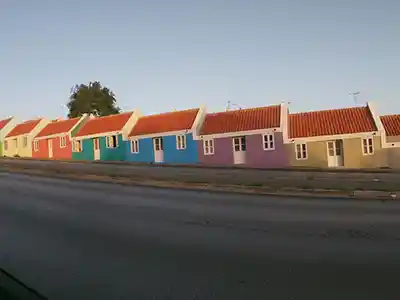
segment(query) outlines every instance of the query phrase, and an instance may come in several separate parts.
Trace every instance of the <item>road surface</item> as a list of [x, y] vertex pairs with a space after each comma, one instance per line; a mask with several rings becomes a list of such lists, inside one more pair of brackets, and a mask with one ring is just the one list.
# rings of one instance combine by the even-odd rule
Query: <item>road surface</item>
[[358, 202], [346, 200], [304, 200], [216, 193], [169, 190], [29, 177], [23, 175], [0, 173], [0, 266], [53, 300], [174, 299], [228, 299], [232, 300], [261, 299], [325, 299], [399, 299], [398, 279], [400, 275], [400, 202]]

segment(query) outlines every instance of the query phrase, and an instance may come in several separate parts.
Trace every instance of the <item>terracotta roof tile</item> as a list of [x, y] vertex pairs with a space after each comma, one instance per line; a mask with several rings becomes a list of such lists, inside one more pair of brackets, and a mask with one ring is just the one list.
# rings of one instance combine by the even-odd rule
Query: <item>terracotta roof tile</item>
[[163, 133], [184, 130], [188, 130], [192, 128], [194, 122], [199, 111], [199, 107], [195, 109], [192, 109], [179, 111], [169, 112], [160, 114], [145, 116], [141, 117], [136, 124], [129, 135], [130, 136], [136, 136], [152, 134]]
[[9, 119], [0, 120], [0, 130], [4, 128], [11, 120], [13, 118], [7, 118]]
[[400, 115], [398, 114], [396, 115], [388, 115], [382, 116], [380, 117], [385, 130], [387, 136], [400, 136]]
[[131, 116], [132, 116], [133, 112], [128, 112], [119, 114], [89, 119], [85, 123], [76, 134], [75, 137], [79, 137], [111, 132], [118, 131], [122, 130], [125, 125]]
[[60, 120], [56, 120], [50, 123], [41, 130], [41, 132], [35, 137], [43, 137], [52, 135], [57, 134], [67, 133], [78, 123], [81, 118], [74, 118], [72, 119], [64, 120], [58, 121]]
[[42, 119], [35, 119], [37, 120], [32, 120], [26, 121], [15, 126], [9, 133], [5, 138], [17, 136], [24, 134], [28, 134], [39, 124]]
[[352, 108], [337, 109], [329, 110], [308, 112], [302, 113], [290, 114], [288, 122], [289, 134], [289, 138], [315, 137], [320, 136], [325, 136], [347, 134], [378, 131], [371, 113], [368, 107], [354, 107]]
[[201, 135], [219, 134], [224, 133], [247, 131], [280, 127], [281, 106], [278, 105], [271, 106], [237, 110], [233, 111], [223, 112], [207, 114], [200, 132]]

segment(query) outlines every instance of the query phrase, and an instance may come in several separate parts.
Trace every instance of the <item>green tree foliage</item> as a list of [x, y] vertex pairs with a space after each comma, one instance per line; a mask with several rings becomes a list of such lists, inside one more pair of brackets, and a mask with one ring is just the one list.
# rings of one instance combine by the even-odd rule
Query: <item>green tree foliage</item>
[[70, 97], [67, 106], [69, 110], [68, 118], [73, 118], [81, 116], [86, 113], [88, 114], [92, 114], [95, 116], [104, 116], [116, 114], [120, 114], [121, 110], [117, 105], [115, 95], [110, 89], [101, 85], [99, 81], [89, 82], [89, 85], [82, 84], [76, 85], [72, 88]]

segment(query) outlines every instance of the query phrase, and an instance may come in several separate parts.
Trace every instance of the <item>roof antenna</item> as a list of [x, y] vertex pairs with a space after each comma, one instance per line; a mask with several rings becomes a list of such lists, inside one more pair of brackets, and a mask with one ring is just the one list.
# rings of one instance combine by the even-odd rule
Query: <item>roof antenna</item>
[[226, 111], [230, 111], [233, 106], [240, 110], [242, 109], [241, 106], [240, 106], [237, 104], [233, 103], [230, 101], [229, 100], [226, 108]]
[[360, 92], [350, 92], [349, 95], [353, 97], [353, 100], [356, 105], [358, 104], [357, 100], [357, 96], [360, 95]]

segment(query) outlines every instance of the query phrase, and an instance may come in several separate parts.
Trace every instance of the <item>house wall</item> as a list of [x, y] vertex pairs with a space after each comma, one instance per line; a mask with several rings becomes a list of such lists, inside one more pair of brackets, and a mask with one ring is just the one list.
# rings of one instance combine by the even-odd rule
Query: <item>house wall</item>
[[[70, 139], [68, 135], [66, 137], [66, 147], [61, 148], [60, 145], [60, 141], [61, 137], [57, 137], [51, 138], [52, 142], [53, 154], [53, 159], [65, 159], [67, 160], [72, 159], [72, 144]], [[40, 139], [42, 140], [38, 140], [39, 144], [39, 148], [38, 151], [34, 151], [33, 142], [32, 143], [32, 150], [33, 148], [32, 156], [33, 158], [44, 159], [50, 159], [49, 155], [48, 140], [50, 139]]]
[[[106, 136], [99, 137], [100, 149], [100, 160], [107, 161], [123, 161], [125, 157], [125, 143], [122, 139], [121, 133], [118, 137], [118, 148], [106, 148]], [[86, 160], [90, 161], [94, 160], [94, 152], [93, 141], [92, 137], [87, 139], [84, 139], [82, 143], [83, 147], [83, 152], [72, 152], [72, 160]], [[71, 152], [72, 150], [72, 143], [71, 145]]]
[[[288, 166], [289, 162], [286, 148], [284, 147], [283, 140], [283, 136], [281, 132], [274, 132], [275, 146], [275, 150], [264, 150], [263, 145], [263, 135], [259, 134], [251, 135], [246, 135], [246, 167], [255, 168], [275, 168]], [[198, 141], [198, 154], [200, 163], [208, 165], [234, 165], [233, 137], [214, 139], [214, 155], [204, 155], [203, 141]]]
[[82, 142], [82, 152], [72, 152], [72, 159], [75, 160], [85, 160], [90, 161], [94, 160], [93, 141], [92, 139], [84, 139]]
[[400, 136], [387, 136], [386, 139], [388, 143], [400, 142]]
[[[106, 137], [100, 137], [100, 160], [105, 161], [123, 161], [125, 158], [125, 144], [123, 140], [121, 133], [119, 136], [118, 134], [118, 147], [116, 148], [107, 148], [106, 145]], [[92, 142], [92, 152], [93, 150], [93, 140]]]
[[386, 151], [388, 163], [388, 167], [396, 169], [400, 169], [400, 148], [398, 147], [394, 148], [389, 148], [385, 149]]
[[[168, 164], [195, 164], [199, 162], [198, 155], [197, 142], [193, 138], [192, 133], [186, 134], [186, 149], [178, 150], [176, 143], [176, 135], [166, 136], [161, 136], [163, 140], [164, 158], [164, 162]], [[131, 153], [131, 145], [130, 141], [126, 142], [125, 151], [126, 154], [125, 159], [132, 162], [153, 163], [154, 161], [154, 155], [153, 138], [144, 138], [139, 140], [139, 153]]]
[[[32, 139], [29, 135], [21, 135], [16, 137], [8, 138], [6, 139], [8, 143], [7, 142], [8, 145], [7, 150], [4, 150], [4, 155], [10, 157], [18, 156], [21, 157], [32, 157], [32, 147], [31, 142], [32, 144]], [[29, 137], [28, 138], [26, 147], [23, 146], [23, 140], [25, 136]], [[16, 143], [17, 140], [17, 145]]]
[[[380, 136], [374, 136], [374, 155], [363, 155], [362, 144], [362, 138], [343, 139], [343, 152], [344, 168], [372, 168], [387, 167], [387, 156], [384, 149], [383, 150]], [[287, 145], [289, 156], [291, 166], [298, 167], [309, 167], [326, 168], [328, 167], [327, 140], [325, 141], [307, 142], [308, 159], [304, 160], [296, 160], [295, 144], [289, 144]]]
[[3, 143], [4, 142], [0, 141], [0, 157], [4, 156], [3, 155]]
[[132, 153], [131, 150], [131, 142], [129, 141], [125, 142], [125, 159], [126, 161], [135, 162], [146, 163], [150, 163], [154, 161], [154, 153], [153, 142], [152, 138], [145, 138], [139, 140], [139, 152], [137, 153]]

